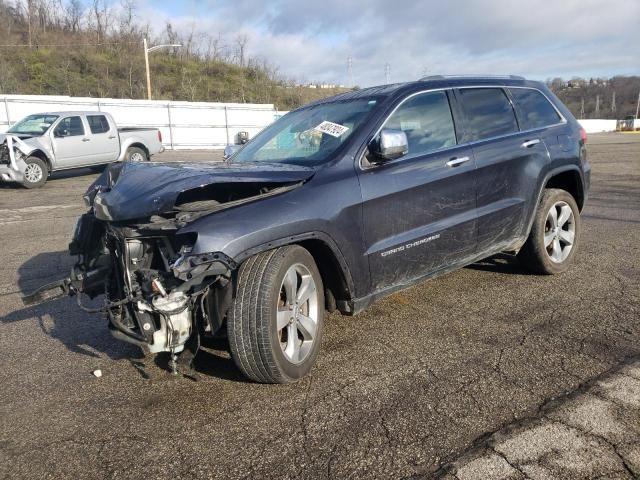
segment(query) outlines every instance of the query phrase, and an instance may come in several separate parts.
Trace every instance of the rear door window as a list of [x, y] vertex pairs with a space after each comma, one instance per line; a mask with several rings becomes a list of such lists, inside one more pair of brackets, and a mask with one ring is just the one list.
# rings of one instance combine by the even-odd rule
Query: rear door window
[[76, 136], [85, 135], [84, 126], [82, 120], [80, 116], [73, 116], [71, 117], [67, 117], [61, 120], [55, 130], [55, 136]]
[[91, 132], [94, 134], [104, 133], [110, 131], [110, 126], [107, 119], [104, 115], [87, 115], [87, 119]]
[[418, 94], [404, 102], [389, 118], [383, 128], [403, 130], [407, 137], [409, 149], [409, 155], [424, 154], [456, 145], [456, 136], [447, 94], [443, 91]]
[[509, 90], [518, 110], [520, 120], [522, 129], [526, 130], [543, 127], [556, 124], [560, 122], [561, 118], [550, 102], [543, 94], [536, 90], [527, 88], [511, 88]]
[[476, 141], [512, 133], [518, 132], [518, 126], [513, 108], [505, 92], [500, 88], [470, 88], [459, 90], [466, 129], [465, 141]]

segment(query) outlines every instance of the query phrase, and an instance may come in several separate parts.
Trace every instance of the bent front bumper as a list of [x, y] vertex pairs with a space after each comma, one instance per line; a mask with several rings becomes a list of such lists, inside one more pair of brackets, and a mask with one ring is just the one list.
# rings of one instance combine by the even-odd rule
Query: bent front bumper
[[[23, 176], [24, 168], [20, 169], [18, 164], [18, 168], [15, 168], [10, 165], [4, 164], [0, 164], [0, 180], [7, 182], [13, 182], [22, 183], [24, 178]], [[17, 164], [25, 163], [20, 160]]]

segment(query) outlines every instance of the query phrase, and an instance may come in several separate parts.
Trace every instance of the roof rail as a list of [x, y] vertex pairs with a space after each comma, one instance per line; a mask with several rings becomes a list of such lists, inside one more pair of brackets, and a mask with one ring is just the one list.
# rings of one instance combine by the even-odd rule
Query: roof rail
[[427, 76], [420, 78], [421, 81], [432, 80], [444, 79], [467, 78], [476, 78], [499, 79], [506, 79], [521, 80], [525, 80], [525, 77], [517, 75], [498, 75], [476, 74], [461, 74], [459, 75], [433, 75]]

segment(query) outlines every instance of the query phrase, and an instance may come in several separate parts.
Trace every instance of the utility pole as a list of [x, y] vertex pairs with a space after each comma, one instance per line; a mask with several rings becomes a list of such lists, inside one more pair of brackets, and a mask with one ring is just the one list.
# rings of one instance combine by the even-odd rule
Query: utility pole
[[636, 110], [635, 119], [638, 119], [638, 117], [640, 109], [640, 93], [639, 91], [638, 97]]
[[148, 52], [148, 46], [146, 36], [143, 40], [144, 52], [145, 59], [146, 75], [146, 82], [148, 98], [150, 101], [152, 98], [151, 92], [150, 75], [149, 63]]
[[600, 109], [600, 96], [598, 95], [596, 95], [596, 102], [595, 109], [595, 113], [598, 114]]
[[585, 112], [585, 108], [584, 97], [582, 97], [581, 102], [580, 118], [583, 119], [584, 119]]
[[390, 82], [390, 64], [388, 63], [386, 63], [384, 69], [385, 67], [385, 84], [389, 84]]
[[353, 65], [353, 60], [351, 56], [348, 56], [347, 61], [348, 86], [353, 88], [353, 73], [352, 69]]
[[149, 101], [152, 99], [151, 88], [149, 61], [148, 54], [153, 51], [163, 48], [177, 47], [181, 47], [181, 44], [163, 44], [155, 46], [149, 48], [148, 43], [146, 37], [143, 40], [144, 53], [145, 57], [146, 76], [147, 92]]

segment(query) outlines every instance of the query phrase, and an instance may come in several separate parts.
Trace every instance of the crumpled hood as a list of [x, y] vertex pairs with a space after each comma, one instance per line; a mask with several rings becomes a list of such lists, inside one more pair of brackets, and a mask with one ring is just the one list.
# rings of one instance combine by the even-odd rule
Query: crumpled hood
[[145, 218], [164, 213], [174, 211], [177, 197], [188, 190], [197, 189], [215, 184], [239, 184], [246, 183], [271, 185], [278, 184], [286, 185], [307, 180], [312, 177], [315, 171], [311, 168], [287, 164], [258, 162], [254, 163], [231, 163], [213, 162], [209, 163], [155, 162], [146, 163], [134, 162], [119, 162], [110, 165], [100, 177], [90, 186], [85, 195], [85, 199], [89, 205], [93, 206], [95, 215], [99, 219], [113, 221], [124, 221]]
[[8, 133], [0, 133], [0, 144], [4, 143], [9, 135], [13, 138], [17, 138], [23, 141], [27, 145], [32, 148], [40, 146], [39, 137], [31, 135], [23, 134], [18, 134]]

